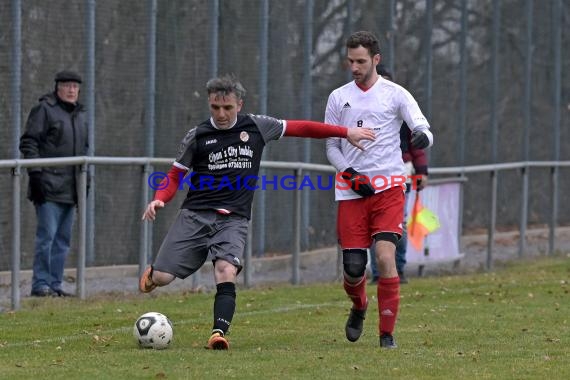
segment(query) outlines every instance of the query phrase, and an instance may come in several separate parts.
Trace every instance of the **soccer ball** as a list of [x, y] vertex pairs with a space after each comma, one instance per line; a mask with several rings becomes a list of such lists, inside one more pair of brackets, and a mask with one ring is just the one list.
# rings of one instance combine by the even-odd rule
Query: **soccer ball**
[[138, 342], [139, 346], [144, 348], [163, 349], [167, 348], [171, 343], [173, 336], [173, 331], [171, 321], [164, 315], [157, 312], [149, 312], [140, 316], [137, 320], [134, 325], [133, 333], [135, 338]]

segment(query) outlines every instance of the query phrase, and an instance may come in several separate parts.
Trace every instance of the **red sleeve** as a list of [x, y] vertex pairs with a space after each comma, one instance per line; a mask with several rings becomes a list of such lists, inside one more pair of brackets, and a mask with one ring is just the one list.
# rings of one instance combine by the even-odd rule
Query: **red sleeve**
[[286, 130], [285, 131], [284, 136], [297, 137], [322, 138], [335, 137], [341, 137], [343, 138], [347, 136], [347, 128], [340, 126], [327, 124], [319, 122], [304, 120], [287, 120]]
[[186, 175], [187, 171], [179, 168], [175, 166], [172, 166], [167, 175], [161, 182], [154, 196], [154, 200], [158, 200], [162, 201], [166, 203], [173, 199], [178, 189], [179, 184], [181, 179]]

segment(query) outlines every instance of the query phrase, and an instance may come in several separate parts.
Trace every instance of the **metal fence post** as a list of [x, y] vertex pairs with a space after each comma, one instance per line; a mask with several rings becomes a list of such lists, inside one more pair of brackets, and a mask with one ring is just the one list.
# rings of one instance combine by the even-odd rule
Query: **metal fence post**
[[249, 222], [247, 238], [246, 242], [246, 246], [244, 260], [244, 266], [243, 270], [244, 274], [244, 287], [249, 288], [251, 285], [251, 274], [253, 269], [252, 254], [253, 249], [252, 248], [253, 241], [252, 230], [252, 219], [250, 218]]
[[556, 227], [558, 211], [558, 167], [555, 166], [551, 168], [551, 213], [549, 223], [549, 240], [548, 251], [549, 255], [552, 255], [556, 249], [555, 238]]
[[494, 238], [496, 226], [496, 219], [497, 197], [497, 181], [498, 173], [496, 169], [491, 172], [491, 199], [490, 220], [488, 230], [488, 247], [486, 263], [486, 269], [488, 270], [492, 269], [493, 265], [493, 260]]
[[[95, 52], [96, 28], [96, 0], [86, 0], [86, 64], [85, 73], [86, 79], [85, 83], [86, 91], [86, 102], [88, 125], [88, 139], [89, 147], [87, 155], [91, 157], [95, 155], [95, 92], [95, 64], [96, 56]], [[88, 266], [95, 262], [96, 257], [94, 245], [95, 235], [95, 169], [95, 165], [89, 165], [88, 180], [90, 196], [87, 197], [87, 235], [86, 260]]]
[[[300, 283], [300, 259], [301, 249], [300, 245], [301, 237], [301, 223], [302, 201], [302, 196], [301, 191], [297, 190], [294, 193], [294, 207], [293, 222], [294, 240], [292, 256], [292, 284], [297, 285]], [[302, 169], [298, 167], [295, 171], [296, 183], [298, 184], [302, 179]]]
[[[149, 255], [149, 233], [150, 225], [149, 221], [145, 220], [141, 224], [141, 235], [139, 241], [139, 269], [138, 271], [140, 277], [145, 269], [148, 263]], [[142, 192], [141, 199], [141, 209], [145, 209], [147, 203], [149, 198], [149, 187], [148, 180], [150, 173], [151, 168], [149, 162], [143, 166], [142, 180], [141, 183]]]
[[79, 235], [78, 240], [79, 242], [77, 264], [77, 296], [81, 299], [85, 299], [85, 274], [86, 252], [86, 199], [87, 177], [88, 165], [85, 163], [81, 165], [78, 200], [78, 229]]
[[[269, 72], [268, 67], [269, 55], [268, 57], [269, 45], [269, 0], [262, 0], [260, 5], [259, 60], [258, 76], [259, 85], [258, 89], [259, 93], [259, 113], [263, 115], [267, 114], [268, 92], [268, 78]], [[251, 255], [255, 254], [260, 257], [265, 253], [266, 213], [266, 190], [256, 192], [254, 199], [252, 214], [256, 220], [257, 232], [255, 242], [255, 249], [251, 246]], [[270, 156], [271, 148], [271, 144], [266, 145], [262, 156], [262, 160]], [[248, 245], [253, 245], [253, 222], [250, 222], [250, 236], [248, 235], [252, 240]], [[261, 168], [259, 174], [260, 178], [265, 177], [266, 173], [265, 169]], [[246, 272], [247, 280], [250, 273]]]
[[12, 189], [12, 218], [13, 222], [12, 241], [12, 245], [11, 266], [12, 264], [11, 281], [12, 285], [11, 290], [11, 296], [12, 302], [11, 306], [13, 310], [18, 310], [20, 307], [20, 277], [21, 249], [21, 209], [20, 190], [21, 169], [18, 164], [13, 170], [12, 183], [13, 184]]
[[[552, 148], [554, 161], [560, 161], [561, 122], [562, 76], [562, 19], [563, 11], [562, 0], [556, 0], [552, 2], [552, 37], [553, 55], [552, 59], [554, 63], [553, 74], [552, 73], [553, 84], [552, 88], [553, 92], [553, 97], [552, 101], [553, 107], [553, 150]], [[553, 166], [551, 174], [552, 195], [551, 206], [551, 213], [549, 237], [549, 254], [553, 254], [555, 250], [555, 231], [558, 213], [558, 166]]]
[[522, 184], [521, 207], [521, 215], [519, 231], [519, 251], [518, 253], [519, 257], [523, 257], [526, 250], [526, 231], [528, 222], [528, 218], [529, 178], [529, 167], [527, 166], [522, 169]]
[[[313, 88], [311, 71], [312, 67], [313, 37], [313, 20], [314, 2], [311, 0], [306, 0], [304, 8], [305, 13], [303, 25], [304, 36], [303, 41], [303, 60], [302, 64], [303, 68], [302, 91], [301, 97], [302, 101], [302, 109], [303, 119], [312, 120], [312, 96]], [[309, 207], [305, 207], [301, 209], [302, 216], [301, 221], [302, 234], [301, 237], [301, 248], [309, 250], [309, 234], [310, 220], [311, 216]], [[311, 153], [312, 139], [303, 139], [303, 162], [311, 163]], [[311, 193], [303, 190], [302, 195], [303, 198], [302, 203], [306, 205], [310, 204]]]
[[[19, 159], [19, 152], [18, 148], [19, 144], [21, 119], [21, 89], [22, 55], [22, 17], [21, 19], [22, 8], [20, 0], [11, 0], [12, 12], [12, 61], [11, 65], [12, 69], [11, 94], [12, 124], [12, 136], [13, 158]], [[12, 301], [12, 309], [16, 310], [20, 308], [20, 291], [19, 287], [20, 283], [21, 236], [20, 209], [20, 178], [21, 170], [19, 165], [16, 165], [13, 172], [13, 212], [12, 216], [13, 220], [12, 251], [12, 287], [11, 291]]]

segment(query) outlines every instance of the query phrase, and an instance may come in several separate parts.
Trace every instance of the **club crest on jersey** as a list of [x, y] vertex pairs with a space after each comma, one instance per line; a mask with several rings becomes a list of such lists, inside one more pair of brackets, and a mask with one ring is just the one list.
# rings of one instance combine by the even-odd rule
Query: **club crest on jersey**
[[240, 140], [244, 142], [247, 142], [249, 139], [249, 134], [247, 132], [243, 131], [240, 134]]

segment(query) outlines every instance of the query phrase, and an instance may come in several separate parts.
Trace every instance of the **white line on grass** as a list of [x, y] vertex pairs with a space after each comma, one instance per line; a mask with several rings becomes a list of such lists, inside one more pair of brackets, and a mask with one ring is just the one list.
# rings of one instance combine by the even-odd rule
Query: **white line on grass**
[[[133, 326], [128, 327], [122, 327], [110, 330], [98, 331], [96, 333], [92, 333], [85, 330], [80, 334], [61, 337], [57, 337], [41, 340], [37, 340], [24, 342], [6, 343], [2, 345], [0, 341], [0, 347], [15, 347], [30, 346], [47, 343], [59, 342], [63, 342], [80, 339], [84, 337], [102, 336], [111, 335], [119, 333], [126, 333], [133, 330]], [[337, 302], [335, 303], [309, 304], [299, 304], [271, 309], [269, 309], [241, 312], [236, 312], [236, 316], [249, 316], [267, 314], [271, 314], [287, 312], [310, 308], [331, 307], [347, 307], [347, 302]], [[190, 323], [199, 323], [203, 321], [202, 319], [189, 319], [175, 322], [173, 326], [180, 325], [184, 325]]]

